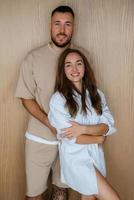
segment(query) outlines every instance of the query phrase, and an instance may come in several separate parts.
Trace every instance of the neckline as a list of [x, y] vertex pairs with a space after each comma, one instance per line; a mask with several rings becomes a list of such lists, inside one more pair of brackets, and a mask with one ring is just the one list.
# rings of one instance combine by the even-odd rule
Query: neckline
[[74, 47], [73, 46], [73, 44], [71, 42], [68, 46], [67, 44], [67, 47], [63, 49], [61, 48], [59, 48], [53, 45], [52, 47], [52, 43], [51, 40], [48, 44], [49, 49], [54, 53], [58, 54], [62, 53], [65, 49], [70, 48]]

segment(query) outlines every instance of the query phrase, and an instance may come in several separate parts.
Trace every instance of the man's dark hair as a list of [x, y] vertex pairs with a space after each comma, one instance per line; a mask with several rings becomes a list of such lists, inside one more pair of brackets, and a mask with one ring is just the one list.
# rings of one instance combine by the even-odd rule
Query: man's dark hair
[[68, 12], [72, 14], [73, 18], [75, 17], [74, 12], [71, 7], [67, 6], [60, 6], [56, 8], [52, 11], [51, 18], [53, 16], [55, 12], [59, 12], [63, 13]]

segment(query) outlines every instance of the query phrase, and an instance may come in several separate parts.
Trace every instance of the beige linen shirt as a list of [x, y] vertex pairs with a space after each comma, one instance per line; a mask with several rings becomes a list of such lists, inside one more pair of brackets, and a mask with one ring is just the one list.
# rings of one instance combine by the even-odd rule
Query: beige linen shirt
[[[16, 97], [20, 98], [29, 99], [35, 99], [36, 101], [45, 112], [48, 113], [49, 109], [49, 104], [50, 98], [54, 90], [54, 86], [55, 82], [57, 65], [58, 61], [58, 58], [61, 52], [57, 49], [53, 49], [50, 44], [50, 43], [48, 44], [30, 52], [24, 60], [21, 66], [20, 71], [19, 77], [16, 90]], [[42, 123], [34, 117], [31, 114], [30, 116], [27, 131], [28, 132], [32, 134], [43, 138], [49, 140], [55, 140], [56, 138], [52, 132]], [[72, 44], [70, 48], [75, 48], [77, 47], [73, 45]], [[79, 49], [78, 46], [77, 49]]]

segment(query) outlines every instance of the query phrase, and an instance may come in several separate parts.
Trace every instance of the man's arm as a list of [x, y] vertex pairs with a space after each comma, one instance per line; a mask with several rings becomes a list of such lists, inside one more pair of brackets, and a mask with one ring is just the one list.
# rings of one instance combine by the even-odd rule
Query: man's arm
[[22, 103], [23, 105], [29, 113], [41, 122], [50, 129], [53, 134], [56, 134], [56, 130], [54, 127], [53, 128], [49, 122], [47, 115], [47, 113], [41, 109], [37, 102], [33, 99], [27, 99], [21, 98]]

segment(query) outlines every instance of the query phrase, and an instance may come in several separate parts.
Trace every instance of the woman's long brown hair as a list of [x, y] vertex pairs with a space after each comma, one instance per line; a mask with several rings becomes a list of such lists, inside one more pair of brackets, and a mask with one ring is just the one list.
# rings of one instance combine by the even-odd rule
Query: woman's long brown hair
[[[67, 49], [61, 54], [59, 59], [57, 73], [56, 75], [55, 92], [57, 91], [59, 92], [65, 97], [66, 101], [66, 105], [69, 111], [70, 115], [74, 117], [77, 113], [79, 108], [79, 106], [75, 99], [76, 94], [74, 91], [78, 92], [81, 96], [81, 100], [82, 106], [81, 111], [85, 113], [83, 114], [87, 114], [87, 109], [89, 109], [86, 104], [86, 91], [90, 92], [89, 93], [89, 97], [91, 100], [92, 105], [98, 114], [102, 114], [102, 109], [100, 96], [98, 92], [97, 93], [97, 89], [95, 77], [92, 69], [87, 59], [82, 52], [76, 49]], [[84, 76], [82, 80], [82, 90], [81, 92], [77, 90], [77, 89], [73, 84], [66, 76], [64, 68], [65, 68], [65, 61], [66, 57], [71, 53], [77, 53], [83, 60], [85, 71]]]

